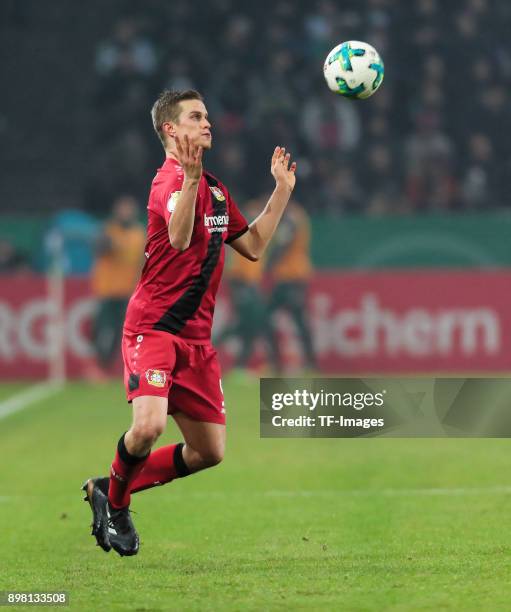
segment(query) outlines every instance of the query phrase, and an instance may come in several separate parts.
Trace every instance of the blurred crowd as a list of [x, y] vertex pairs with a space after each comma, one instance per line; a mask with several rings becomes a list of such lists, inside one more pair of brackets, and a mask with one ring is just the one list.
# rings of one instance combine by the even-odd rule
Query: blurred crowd
[[[204, 163], [227, 186], [250, 220], [258, 214], [274, 184], [268, 164], [275, 145], [285, 145], [299, 165], [295, 202], [290, 205], [266, 258], [254, 266], [231, 252], [226, 273], [232, 313], [217, 338], [241, 369], [257, 362], [258, 346], [264, 345], [265, 360], [275, 372], [284, 369], [279, 320], [292, 319], [301, 347], [301, 366], [314, 371], [315, 356], [304, 304], [311, 272], [309, 219], [319, 214], [331, 218], [349, 214], [377, 216], [509, 209], [511, 186], [511, 150], [506, 142], [511, 132], [511, 47], [508, 42], [511, 2], [504, 0], [365, 0], [210, 0], [201, 3], [188, 0], [111, 0], [84, 8], [80, 4], [6, 1], [0, 9], [0, 43], [11, 52], [18, 44], [17, 57], [2, 74], [14, 93], [30, 82], [32, 90], [49, 95], [6, 97], [12, 108], [0, 110], [0, 133], [4, 143], [3, 176], [10, 189], [0, 190], [2, 213], [17, 213], [18, 199], [41, 223], [29, 232], [35, 237], [20, 244], [18, 229], [0, 231], [0, 274], [49, 271], [57, 260], [66, 274], [89, 274], [96, 308], [91, 334], [94, 354], [84, 374], [99, 380], [115, 362], [124, 310], [143, 263], [144, 211], [150, 182], [164, 155], [151, 124], [150, 108], [162, 89], [198, 89], [204, 96], [212, 124], [214, 146]], [[331, 48], [345, 40], [363, 40], [376, 47], [385, 62], [385, 83], [370, 100], [347, 100], [329, 91], [323, 77], [323, 62]], [[41, 130], [26, 119], [41, 116]], [[38, 66], [29, 77], [19, 66]], [[36, 57], [29, 41], [34, 40], [41, 57]], [[60, 235], [61, 246], [51, 238]]]
[[[269, 161], [274, 145], [284, 144], [298, 162], [297, 199], [310, 214], [337, 216], [345, 214], [381, 215], [432, 212], [469, 212], [508, 207], [511, 188], [511, 149], [506, 145], [511, 126], [511, 48], [507, 39], [511, 14], [511, 3], [504, 0], [292, 0], [259, 1], [219, 0], [197, 3], [186, 0], [113, 0], [103, 5], [101, 22], [83, 13], [83, 48], [78, 45], [66, 59], [63, 32], [55, 32], [54, 47], [45, 36], [46, 61], [59, 62], [59, 73], [65, 74], [64, 89], [48, 86], [66, 101], [66, 113], [58, 113], [51, 104], [45, 109], [47, 122], [52, 117], [58, 125], [70, 114], [74, 138], [68, 138], [69, 128], [51, 129], [44, 138], [45, 151], [36, 147], [22, 117], [35, 111], [21, 106], [20, 117], [5, 122], [0, 109], [0, 131], [6, 139], [3, 179], [12, 179], [1, 204], [5, 212], [15, 212], [18, 202], [42, 217], [53, 213], [48, 225], [69, 235], [69, 272], [84, 273], [91, 268], [91, 257], [79, 252], [78, 234], [88, 243], [97, 231], [97, 219], [104, 220], [121, 194], [130, 194], [138, 203], [139, 218], [143, 220], [150, 180], [162, 162], [163, 151], [153, 131], [149, 111], [156, 96], [165, 88], [196, 88], [204, 94], [213, 126], [214, 145], [204, 164], [226, 184], [240, 205], [272, 189]], [[323, 78], [323, 62], [331, 47], [346, 39], [362, 39], [377, 47], [386, 65], [384, 84], [371, 99], [363, 101], [344, 99], [330, 92]], [[48, 13], [48, 24], [58, 25], [58, 16], [39, 4], [25, 5], [9, 0], [2, 26], [15, 42], [39, 32], [37, 10]], [[0, 234], [0, 272], [47, 268], [40, 246], [34, 243], [33, 262], [7, 230]], [[76, 187], [71, 211], [64, 211], [66, 181]], [[80, 16], [81, 7], [67, 7], [65, 22]], [[33, 174], [28, 182], [13, 170], [27, 167]], [[72, 145], [80, 149], [80, 157], [63, 149]], [[74, 84], [84, 82], [79, 95]], [[20, 190], [29, 186], [29, 197]], [[85, 25], [97, 22], [97, 30]]]
[[[157, 93], [164, 88], [196, 88], [204, 94], [213, 124], [214, 148], [206, 163], [242, 202], [270, 188], [269, 158], [275, 144], [285, 144], [298, 161], [299, 177], [296, 196], [308, 210], [330, 214], [359, 213], [375, 215], [429, 211], [474, 211], [508, 204], [507, 195], [511, 186], [511, 152], [506, 145], [511, 119], [509, 88], [511, 81], [511, 51], [507, 39], [511, 4], [503, 0], [409, 0], [319, 0], [311, 1], [279, 0], [254, 3], [214, 0], [198, 5], [187, 0], [153, 1], [148, 3], [124, 2], [125, 11], [112, 20], [110, 34], [96, 45], [92, 104], [96, 112], [95, 163], [87, 191], [88, 208], [99, 211], [119, 193], [128, 191], [145, 201], [149, 178], [161, 160], [161, 152], [155, 146], [148, 111]], [[386, 66], [384, 86], [368, 102], [341, 99], [327, 89], [322, 72], [323, 59], [333, 46], [347, 39], [366, 40], [380, 51]]]

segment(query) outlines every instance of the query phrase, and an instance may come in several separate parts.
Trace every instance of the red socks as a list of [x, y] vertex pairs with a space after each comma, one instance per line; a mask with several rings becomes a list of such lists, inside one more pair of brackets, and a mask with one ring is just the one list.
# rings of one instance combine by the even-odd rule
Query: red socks
[[191, 474], [183, 459], [182, 455], [183, 443], [178, 444], [165, 446], [152, 451], [142, 470], [135, 479], [131, 481], [131, 493], [135, 493], [146, 489], [165, 484], [176, 478], [181, 478]]
[[177, 477], [177, 472], [174, 465], [174, 453], [177, 445], [169, 445], [152, 451], [149, 457], [145, 463], [143, 469], [131, 483], [131, 493], [135, 493], [156, 486], [162, 485], [171, 481]]
[[109, 503], [111, 507], [117, 509], [129, 506], [130, 502], [130, 484], [138, 475], [142, 470], [147, 460], [149, 455], [138, 457], [129, 453], [125, 446], [124, 435], [120, 438], [114, 460], [111, 466], [108, 499]]
[[182, 453], [183, 443], [161, 447], [144, 457], [136, 457], [129, 454], [124, 444], [124, 434], [119, 441], [118, 448], [111, 469], [108, 500], [111, 506], [117, 508], [128, 506], [130, 502], [130, 493], [134, 493], [170, 482], [174, 479], [188, 476], [190, 472], [183, 459]]

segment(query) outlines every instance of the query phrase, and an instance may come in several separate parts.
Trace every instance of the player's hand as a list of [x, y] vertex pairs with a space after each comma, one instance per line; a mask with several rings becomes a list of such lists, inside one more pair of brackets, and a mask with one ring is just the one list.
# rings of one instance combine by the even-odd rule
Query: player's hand
[[273, 154], [271, 162], [271, 172], [275, 179], [277, 186], [286, 186], [291, 191], [293, 190], [296, 182], [296, 177], [295, 173], [296, 167], [296, 162], [292, 162], [289, 166], [290, 158], [290, 154], [286, 152], [285, 148], [277, 146]]
[[186, 133], [182, 141], [176, 134], [175, 139], [177, 150], [177, 158], [183, 169], [185, 179], [199, 180], [202, 174], [202, 160], [203, 148], [192, 143]]

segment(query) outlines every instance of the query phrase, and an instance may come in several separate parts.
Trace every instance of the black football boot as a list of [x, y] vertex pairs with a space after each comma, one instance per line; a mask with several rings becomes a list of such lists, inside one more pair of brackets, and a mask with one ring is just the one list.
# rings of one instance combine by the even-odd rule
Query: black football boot
[[109, 552], [111, 549], [108, 532], [108, 516], [107, 509], [108, 503], [107, 490], [106, 495], [103, 491], [104, 486], [99, 486], [99, 481], [104, 481], [109, 479], [93, 478], [88, 480], [83, 484], [82, 489], [86, 494], [83, 500], [89, 502], [92, 512], [93, 519], [92, 524], [92, 530], [91, 534], [96, 538], [97, 543], [105, 552]]
[[107, 507], [108, 525], [108, 534], [109, 542], [116, 552], [121, 556], [128, 556], [137, 555], [139, 548], [139, 537], [131, 519], [129, 508], [114, 509], [108, 503]]

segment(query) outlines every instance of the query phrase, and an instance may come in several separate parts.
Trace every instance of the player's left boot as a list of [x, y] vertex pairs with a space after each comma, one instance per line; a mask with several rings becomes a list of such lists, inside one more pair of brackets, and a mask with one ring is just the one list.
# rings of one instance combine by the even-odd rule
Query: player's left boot
[[83, 500], [89, 502], [93, 514], [92, 529], [92, 534], [96, 539], [97, 543], [105, 552], [109, 552], [111, 549], [108, 533], [108, 512], [107, 514], [108, 499], [107, 494], [104, 493], [98, 482], [105, 479], [93, 478], [86, 481], [81, 489], [87, 493]]
[[97, 486], [106, 497], [108, 497], [109, 488], [109, 484], [110, 480], [109, 477], [100, 477], [93, 479], [95, 486]]
[[[124, 510], [120, 516], [118, 511], [113, 510], [107, 507], [107, 517], [108, 529], [108, 539], [111, 546], [122, 556], [131, 556], [137, 554], [139, 546], [139, 539], [128, 511], [126, 515]], [[108, 498], [109, 482], [109, 477], [99, 477], [90, 480], [95, 488], [102, 492], [105, 497]], [[108, 512], [114, 515], [109, 517]], [[87, 496], [83, 499], [88, 500]], [[115, 535], [112, 531], [116, 531]]]
[[137, 555], [139, 548], [139, 537], [131, 519], [129, 507], [116, 510], [108, 504], [107, 508], [108, 520], [108, 535], [111, 546], [117, 551], [120, 556], [128, 556]]

